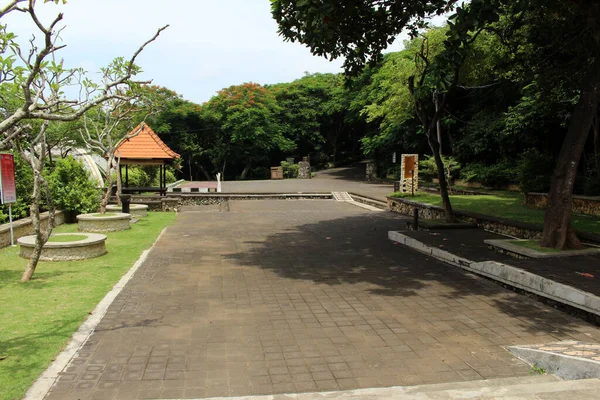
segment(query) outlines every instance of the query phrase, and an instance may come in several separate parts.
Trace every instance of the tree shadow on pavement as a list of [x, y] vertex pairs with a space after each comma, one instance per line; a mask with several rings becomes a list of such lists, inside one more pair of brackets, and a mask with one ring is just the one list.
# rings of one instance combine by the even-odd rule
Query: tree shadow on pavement
[[447, 265], [388, 240], [388, 231], [402, 229], [406, 221], [390, 213], [370, 213], [354, 216], [330, 219], [295, 226], [287, 225], [278, 233], [262, 236], [256, 232], [260, 240], [244, 241], [245, 247], [250, 250], [227, 255], [237, 265], [260, 268], [272, 271], [282, 278], [305, 281], [333, 286], [347, 285], [343, 290], [361, 291], [370, 296], [396, 297], [406, 304], [430, 307], [436, 304], [447, 309], [449, 313], [448, 319], [459, 318], [471, 312], [482, 314], [482, 320], [487, 312], [490, 319], [517, 318], [516, 323], [522, 331], [538, 335], [544, 334], [566, 338], [570, 334], [579, 334], [581, 327], [590, 328], [585, 322], [463, 270]]

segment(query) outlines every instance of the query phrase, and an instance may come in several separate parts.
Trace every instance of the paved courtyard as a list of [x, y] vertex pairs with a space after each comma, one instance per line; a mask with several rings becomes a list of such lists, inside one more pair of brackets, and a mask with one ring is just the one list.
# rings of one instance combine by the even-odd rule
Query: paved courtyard
[[99, 326], [46, 399], [168, 399], [316, 391], [473, 380], [530, 374], [530, 367], [510, 355], [502, 346], [513, 344], [535, 344], [567, 339], [595, 342], [600, 340], [600, 329], [456, 268], [450, 267], [387, 241], [387, 232], [404, 224], [396, 214], [371, 212], [346, 203], [324, 200], [298, 201], [260, 201], [230, 202], [227, 207], [210, 206], [185, 209], [158, 242], [150, 256], [109, 309]]
[[377, 183], [365, 181], [365, 164], [359, 164], [354, 166], [335, 168], [317, 172], [313, 179], [258, 180], [256, 181], [229, 181], [223, 182], [222, 187], [223, 192], [230, 193], [275, 193], [316, 192], [326, 193], [337, 192], [350, 192], [384, 201], [389, 194], [393, 191], [393, 183]]

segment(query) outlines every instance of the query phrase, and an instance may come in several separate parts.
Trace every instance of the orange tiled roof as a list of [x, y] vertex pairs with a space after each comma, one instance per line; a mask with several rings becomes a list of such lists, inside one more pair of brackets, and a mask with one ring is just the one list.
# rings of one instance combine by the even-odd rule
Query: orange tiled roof
[[119, 155], [121, 159], [171, 159], [180, 158], [180, 155], [176, 153], [167, 146], [146, 123], [142, 122], [135, 128], [120, 142], [114, 153]]

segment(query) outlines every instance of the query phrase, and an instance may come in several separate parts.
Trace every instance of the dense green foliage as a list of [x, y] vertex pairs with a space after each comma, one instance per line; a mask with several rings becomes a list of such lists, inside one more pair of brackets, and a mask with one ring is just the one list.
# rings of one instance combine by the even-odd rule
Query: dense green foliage
[[[376, 159], [382, 177], [398, 176], [399, 168], [392, 163], [392, 154], [412, 153], [431, 154], [422, 122], [415, 111], [415, 96], [428, 99], [432, 90], [444, 91], [449, 79], [440, 77], [445, 68], [460, 63], [460, 73], [455, 87], [450, 91], [441, 121], [443, 156], [456, 161], [452, 178], [497, 187], [519, 184], [524, 191], [548, 191], [554, 166], [585, 79], [582, 66], [590, 64], [596, 55], [590, 31], [585, 27], [584, 8], [560, 1], [524, 0], [513, 2], [485, 0], [470, 2], [475, 11], [470, 13], [461, 8], [449, 27], [425, 28], [422, 16], [447, 11], [456, 1], [390, 1], [388, 13], [374, 14], [367, 1], [346, 2], [323, 1], [314, 14], [315, 3], [286, 0], [273, 1], [273, 12], [282, 33], [292, 40], [307, 43], [315, 54], [346, 57], [349, 74], [307, 74], [292, 82], [264, 85], [246, 83], [225, 88], [203, 105], [195, 104], [166, 88], [153, 86], [144, 88], [139, 113], [171, 148], [182, 155], [182, 165], [168, 180], [184, 178], [190, 180], [214, 179], [219, 172], [227, 179], [269, 179], [269, 168], [292, 156], [297, 161], [308, 155], [313, 168], [324, 168], [370, 158]], [[575, 187], [576, 194], [600, 195], [600, 139], [597, 128], [586, 146]], [[435, 64], [421, 87], [422, 93], [411, 93], [408, 82], [423, 69], [423, 61], [415, 62], [423, 48]], [[398, 52], [380, 54], [393, 36], [402, 30], [417, 34]], [[74, 124], [52, 127], [50, 145], [68, 140], [77, 143]], [[156, 183], [156, 175], [144, 168], [131, 168], [129, 184], [143, 186]], [[421, 169], [421, 178], [433, 177], [436, 168]], [[316, 30], [308, 32], [302, 24], [307, 19]], [[349, 46], [357, 37], [364, 46]], [[465, 43], [477, 31], [476, 41]], [[324, 40], [328, 31], [335, 40]], [[416, 15], [418, 19], [406, 19], [407, 15]]]
[[84, 213], [89, 213], [97, 211], [100, 203], [100, 194], [95, 184], [91, 179], [83, 164], [72, 157], [56, 160], [54, 169], [49, 175], [47, 179], [55, 206], [59, 209], [67, 212]]
[[[268, 167], [279, 165], [285, 158], [310, 156], [312, 167], [320, 168], [352, 162], [364, 158], [375, 158], [382, 174], [397, 175], [398, 168], [392, 164], [392, 152], [430, 154], [422, 124], [415, 111], [414, 97], [408, 89], [409, 79], [420, 71], [415, 59], [425, 45], [430, 59], [449, 57], [447, 48], [453, 39], [446, 26], [426, 30], [405, 44], [405, 50], [363, 60], [353, 58], [350, 62], [367, 68], [354, 70], [352, 76], [328, 74], [308, 74], [293, 82], [270, 85], [244, 84], [227, 88], [203, 105], [194, 105], [165, 88], [152, 88], [152, 95], [163, 98], [164, 110], [148, 120], [169, 146], [183, 155], [183, 168], [178, 177], [189, 179], [213, 179], [217, 172], [224, 173], [226, 179], [263, 179], [269, 177]], [[547, 3], [533, 0], [510, 3], [497, 2], [493, 14], [488, 0], [474, 18], [488, 25], [469, 46], [469, 51], [458, 53], [462, 62], [457, 86], [451, 91], [441, 122], [443, 155], [454, 159], [462, 167], [453, 169], [453, 178], [499, 187], [517, 183], [526, 191], [545, 191], [549, 189], [552, 171], [578, 97], [583, 76], [581, 67], [590, 56], [589, 33], [577, 22], [582, 10], [554, 1]], [[575, 189], [576, 194], [600, 194], [600, 176], [598, 158], [600, 143], [597, 132], [586, 147]], [[292, 1], [276, 1], [273, 15], [286, 19], [292, 8], [298, 12], [297, 21], [279, 21], [281, 30], [301, 38], [297, 23], [313, 4]], [[357, 36], [351, 31], [334, 32], [341, 37], [339, 44], [319, 42], [318, 35], [300, 41], [313, 40], [315, 54], [335, 54], [348, 56], [344, 35]], [[336, 18], [347, 18], [336, 12], [337, 2], [325, 1], [320, 11], [324, 20], [314, 22], [321, 29], [334, 29]], [[412, 11], [435, 12], [445, 10], [451, 1], [408, 2]], [[421, 27], [423, 22], [402, 20], [396, 29]], [[372, 24], [385, 28], [392, 22], [382, 16], [373, 16]], [[365, 37], [374, 51], [385, 46], [378, 38]], [[577, 44], [556, 46], [563, 34]], [[359, 14], [366, 3], [361, 1], [352, 12]], [[353, 23], [354, 30], [368, 29]], [[579, 33], [583, 42], [576, 42]]]

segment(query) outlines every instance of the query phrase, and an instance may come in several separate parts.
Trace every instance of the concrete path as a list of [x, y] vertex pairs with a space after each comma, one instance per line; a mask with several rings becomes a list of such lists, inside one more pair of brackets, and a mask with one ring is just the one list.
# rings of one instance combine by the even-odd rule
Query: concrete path
[[222, 189], [224, 193], [275, 193], [316, 192], [351, 192], [384, 201], [386, 196], [393, 192], [393, 184], [389, 183], [370, 183], [364, 180], [364, 164], [359, 166], [338, 168], [322, 171], [317, 173], [315, 178], [307, 180], [294, 179], [278, 180], [242, 181], [231, 181], [223, 182]]
[[260, 201], [230, 202], [227, 207], [186, 208], [158, 242], [151, 254], [110, 308], [92, 336], [62, 376], [46, 400], [91, 399], [166, 399], [261, 395], [415, 385], [530, 376], [531, 368], [507, 352], [502, 346], [554, 342], [567, 339], [594, 342], [600, 340], [600, 330], [584, 322], [474, 276], [387, 241], [387, 232], [405, 224], [392, 213], [376, 213], [342, 202], [330, 200], [294, 201]]

